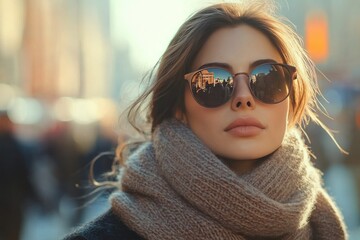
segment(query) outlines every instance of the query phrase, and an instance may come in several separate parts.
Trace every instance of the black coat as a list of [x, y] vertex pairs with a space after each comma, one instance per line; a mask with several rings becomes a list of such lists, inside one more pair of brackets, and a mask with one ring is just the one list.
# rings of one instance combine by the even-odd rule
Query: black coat
[[143, 239], [136, 233], [130, 229], [123, 223], [119, 217], [114, 214], [111, 210], [109, 210], [103, 214], [92, 221], [84, 225], [77, 228], [71, 233], [63, 238], [63, 240], [100, 240], [104, 239], [109, 240], [132, 240]]

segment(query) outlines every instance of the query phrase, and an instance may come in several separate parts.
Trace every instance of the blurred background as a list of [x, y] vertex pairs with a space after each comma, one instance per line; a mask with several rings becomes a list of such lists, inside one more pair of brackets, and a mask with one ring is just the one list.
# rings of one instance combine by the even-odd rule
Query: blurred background
[[[182, 22], [194, 11], [216, 1], [166, 0], [16, 0], [0, 0], [0, 189], [0, 240], [20, 239], [27, 240], [57, 239], [69, 232], [72, 227], [88, 221], [107, 209], [109, 205], [106, 199], [107, 192], [95, 196], [88, 194], [93, 190], [88, 183], [89, 162], [99, 154], [106, 152], [113, 153], [118, 141], [126, 140], [130, 130], [126, 124], [119, 126], [118, 115], [141, 90], [140, 82], [145, 72], [154, 66]], [[323, 172], [326, 187], [341, 209], [350, 233], [350, 239], [359, 239], [360, 231], [360, 71], [360, 0], [323, 0], [311, 1], [279, 0], [279, 11], [291, 21], [304, 41], [304, 45], [319, 69], [319, 82], [324, 98], [319, 97], [332, 119], [321, 116], [327, 125], [336, 131], [335, 137], [349, 155], [342, 154], [321, 127], [311, 125], [306, 129], [311, 141], [311, 149], [317, 157], [315, 163]], [[113, 158], [110, 154], [99, 159], [95, 166], [95, 177], [109, 169]]]

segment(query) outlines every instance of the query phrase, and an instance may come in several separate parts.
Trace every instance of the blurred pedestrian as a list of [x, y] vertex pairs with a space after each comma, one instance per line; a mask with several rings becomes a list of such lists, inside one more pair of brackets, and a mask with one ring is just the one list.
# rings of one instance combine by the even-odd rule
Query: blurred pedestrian
[[1, 191], [0, 204], [0, 240], [19, 240], [23, 223], [24, 212], [27, 200], [33, 193], [33, 189], [30, 182], [29, 171], [29, 164], [26, 160], [19, 142], [14, 135], [14, 125], [9, 118], [6, 112], [2, 111], [0, 114], [0, 187]]

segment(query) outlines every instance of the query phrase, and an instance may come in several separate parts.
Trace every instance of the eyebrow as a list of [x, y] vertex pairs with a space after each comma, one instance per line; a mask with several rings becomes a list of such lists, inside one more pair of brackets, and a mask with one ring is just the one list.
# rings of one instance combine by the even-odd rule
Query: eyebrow
[[[230, 70], [232, 70], [232, 68], [229, 64], [225, 63], [217, 62], [210, 62], [212, 63], [207, 63], [199, 67], [197, 70], [210, 67], [219, 67], [224, 68]], [[272, 59], [260, 59], [255, 61], [250, 64], [250, 69], [252, 69], [259, 65], [267, 63], [279, 63], [276, 60]]]

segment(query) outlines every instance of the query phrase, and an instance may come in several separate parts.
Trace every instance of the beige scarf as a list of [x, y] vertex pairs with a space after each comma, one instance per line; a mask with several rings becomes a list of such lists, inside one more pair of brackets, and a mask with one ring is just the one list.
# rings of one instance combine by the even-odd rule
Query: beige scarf
[[125, 167], [120, 170], [121, 189], [111, 196], [112, 209], [122, 220], [125, 224], [146, 239], [318, 239], [347, 239], [345, 227], [340, 213], [321, 185], [321, 173], [312, 165], [306, 148], [300, 136], [299, 131], [293, 130], [287, 133], [281, 147], [247, 175], [238, 176], [219, 160], [193, 133], [187, 126], [174, 119], [162, 122], [154, 133], [152, 142], [144, 144], [130, 156]]

